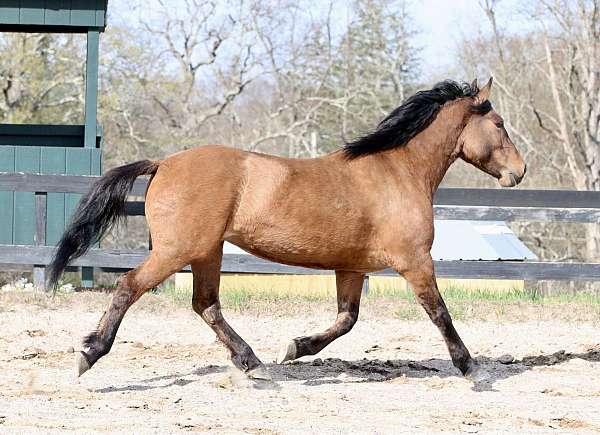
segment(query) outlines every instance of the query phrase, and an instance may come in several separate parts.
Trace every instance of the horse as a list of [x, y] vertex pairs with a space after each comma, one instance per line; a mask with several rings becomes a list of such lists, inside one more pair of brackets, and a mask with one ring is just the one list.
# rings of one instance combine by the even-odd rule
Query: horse
[[278, 364], [316, 353], [352, 329], [358, 317], [364, 274], [391, 267], [406, 279], [420, 303], [445, 340], [453, 365], [466, 377], [476, 381], [488, 376], [472, 357], [457, 332], [436, 284], [433, 261], [430, 252], [434, 236], [433, 195], [452, 162], [460, 158], [495, 178], [502, 187], [516, 186], [526, 173], [526, 165], [504, 127], [503, 120], [489, 102], [492, 78], [484, 87], [447, 80], [412, 95], [382, 120], [371, 133], [344, 144], [339, 150], [320, 157], [303, 159], [285, 158], [216, 145], [204, 146], [182, 151], [160, 161], [145, 160], [113, 168], [96, 181], [80, 201], [58, 245], [49, 268], [49, 285], [54, 287], [70, 261], [84, 254], [125, 214], [125, 200], [137, 176], [150, 175], [145, 202], [145, 214], [154, 248], [140, 265], [121, 276], [96, 330], [84, 337], [82, 350], [76, 354], [76, 373], [79, 377], [110, 351], [124, 314], [143, 294], [189, 264], [193, 274], [192, 307], [228, 349], [233, 365], [252, 379], [271, 379], [266, 368], [250, 347], [224, 319], [219, 300], [220, 267], [225, 240], [258, 257], [289, 265], [336, 271], [337, 315], [332, 325], [323, 332], [295, 338], [283, 347], [277, 358]]

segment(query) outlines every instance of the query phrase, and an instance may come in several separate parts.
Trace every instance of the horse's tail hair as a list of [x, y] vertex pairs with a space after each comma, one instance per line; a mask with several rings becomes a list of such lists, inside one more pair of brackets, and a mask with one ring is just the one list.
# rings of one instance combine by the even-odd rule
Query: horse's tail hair
[[102, 238], [105, 233], [125, 215], [125, 201], [137, 177], [141, 175], [152, 175], [156, 173], [159, 165], [157, 161], [144, 160], [111, 169], [95, 182], [87, 193], [80, 200], [68, 226], [62, 236], [49, 267], [48, 288], [55, 288], [59, 278], [70, 262], [86, 253], [91, 246]]

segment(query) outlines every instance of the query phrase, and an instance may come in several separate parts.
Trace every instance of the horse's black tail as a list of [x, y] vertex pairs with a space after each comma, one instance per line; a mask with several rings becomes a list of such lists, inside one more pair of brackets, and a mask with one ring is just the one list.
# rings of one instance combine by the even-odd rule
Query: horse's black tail
[[102, 237], [125, 213], [125, 201], [137, 176], [154, 174], [158, 168], [159, 162], [144, 160], [111, 169], [93, 184], [88, 193], [81, 198], [68, 226], [63, 234], [49, 268], [48, 288], [54, 288], [62, 273], [70, 262], [86, 253], [91, 245], [99, 241]]

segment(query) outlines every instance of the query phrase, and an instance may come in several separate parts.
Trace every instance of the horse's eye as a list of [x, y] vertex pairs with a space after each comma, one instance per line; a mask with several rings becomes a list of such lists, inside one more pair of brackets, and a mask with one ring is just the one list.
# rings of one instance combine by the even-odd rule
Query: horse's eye
[[496, 125], [497, 128], [502, 128], [504, 127], [504, 123], [501, 121], [502, 122], [497, 122]]

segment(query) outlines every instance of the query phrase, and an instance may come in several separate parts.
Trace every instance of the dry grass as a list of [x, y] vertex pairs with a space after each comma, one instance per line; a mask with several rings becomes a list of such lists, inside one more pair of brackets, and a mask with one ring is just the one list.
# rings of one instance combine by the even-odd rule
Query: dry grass
[[[335, 279], [334, 274], [322, 275], [277, 275], [243, 274], [221, 274], [221, 289], [226, 290], [243, 288], [254, 291], [268, 291], [272, 293], [299, 293], [316, 297], [330, 297], [336, 294]], [[502, 291], [517, 289], [522, 290], [524, 286], [522, 280], [499, 280], [453, 279], [437, 278], [438, 287], [442, 290], [459, 287], [468, 290], [476, 290], [480, 288]], [[407, 282], [399, 276], [370, 276], [370, 288], [375, 291], [388, 291], [392, 289], [407, 289]], [[182, 289], [187, 288], [192, 289], [192, 275], [188, 273], [178, 273], [175, 277], [175, 286]]]
[[[469, 289], [460, 287], [449, 287], [441, 291], [452, 316], [458, 320], [498, 320], [521, 321], [529, 320], [600, 321], [600, 294], [582, 292], [576, 293], [566, 292], [542, 297], [535, 292], [524, 289], [503, 290], [482, 288]], [[225, 310], [259, 315], [265, 313], [289, 317], [302, 316], [308, 311], [330, 316], [335, 312], [335, 293], [332, 289], [316, 286], [303, 287], [311, 290], [294, 289], [290, 290], [283, 285], [266, 288], [221, 286], [221, 301]], [[363, 296], [361, 311], [363, 315], [410, 320], [426, 319], [424, 312], [415, 300], [411, 291], [401, 286], [372, 286], [367, 295]], [[0, 311], [10, 311], [13, 304], [25, 304], [36, 310], [55, 309], [76, 304], [95, 312], [104, 309], [109, 296], [105, 293], [95, 292], [85, 292], [73, 294], [58, 293], [53, 296], [41, 292], [20, 290], [0, 293]], [[161, 312], [191, 305], [191, 290], [168, 286], [145, 295], [136, 305], [134, 309], [152, 312]]]
[[[467, 288], [450, 286], [441, 291], [451, 313], [455, 319], [464, 320], [474, 319], [481, 320], [499, 319], [520, 321], [527, 320], [546, 320], [559, 319], [569, 321], [600, 321], [600, 295], [593, 293], [575, 293], [567, 292], [541, 297], [538, 293], [525, 289]], [[242, 312], [276, 312], [282, 315], [296, 315], [299, 311], [312, 310], [330, 311], [335, 308], [335, 290], [316, 287], [305, 287], [288, 290], [283, 286], [272, 288], [226, 286], [221, 288], [221, 302], [226, 309]], [[385, 285], [375, 286], [371, 285], [369, 293], [363, 297], [361, 310], [376, 316], [393, 317], [409, 320], [426, 319], [422, 309], [416, 301], [412, 292], [404, 287]], [[161, 294], [172, 300], [176, 304], [189, 304], [191, 297], [191, 290], [168, 287], [161, 290]]]

